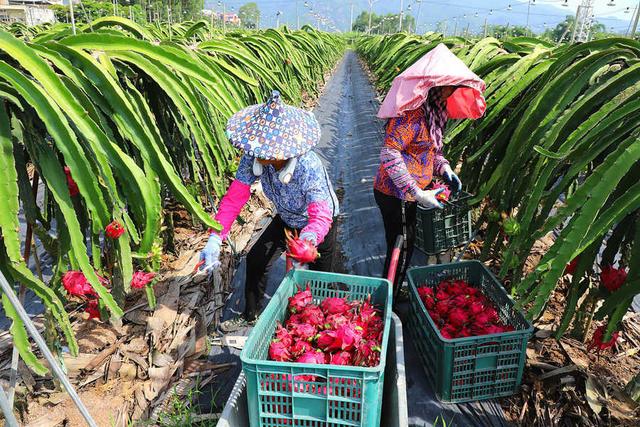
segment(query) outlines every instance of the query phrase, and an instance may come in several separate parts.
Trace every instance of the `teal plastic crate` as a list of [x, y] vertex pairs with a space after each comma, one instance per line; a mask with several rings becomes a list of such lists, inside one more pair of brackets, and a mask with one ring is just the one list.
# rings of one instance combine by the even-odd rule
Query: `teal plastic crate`
[[460, 192], [456, 195], [452, 195], [449, 202], [445, 203], [443, 209], [426, 209], [418, 206], [416, 220], [416, 232], [415, 247], [428, 255], [434, 255], [467, 243], [472, 238], [472, 230], [471, 209], [468, 202], [472, 195], [465, 192]]
[[[425, 371], [438, 398], [445, 402], [466, 402], [508, 396], [516, 392], [521, 382], [526, 356], [526, 348], [533, 329], [522, 313], [514, 307], [515, 303], [492, 273], [480, 261], [466, 261], [457, 263], [412, 268], [408, 272], [410, 295], [409, 329], [420, 356]], [[435, 286], [445, 279], [460, 279], [480, 288], [485, 296], [491, 300], [497, 308], [501, 321], [514, 327], [516, 331], [473, 337], [447, 339], [442, 336], [419, 297], [417, 288], [424, 285]]]
[[384, 310], [384, 328], [381, 354], [386, 354], [389, 337], [392, 287], [389, 281], [384, 279], [302, 270], [293, 270], [288, 273], [259, 318], [241, 353], [241, 359], [247, 382], [247, 396], [250, 425], [254, 427], [271, 427], [292, 425], [310, 427], [340, 426], [369, 427], [379, 427], [380, 421], [385, 365], [384, 357], [377, 367], [360, 367], [268, 361], [268, 350], [277, 322], [284, 322], [287, 313], [288, 299], [300, 288], [310, 287], [316, 304], [328, 297], [345, 297], [350, 300], [365, 300], [370, 294], [372, 303]]

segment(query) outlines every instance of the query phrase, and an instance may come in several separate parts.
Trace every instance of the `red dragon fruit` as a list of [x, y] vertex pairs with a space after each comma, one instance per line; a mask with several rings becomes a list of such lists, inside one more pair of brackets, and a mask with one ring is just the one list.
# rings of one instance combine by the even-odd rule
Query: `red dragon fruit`
[[351, 307], [345, 298], [329, 297], [322, 301], [321, 306], [322, 310], [326, 315], [339, 314], [343, 314], [349, 311]]
[[370, 302], [370, 296], [361, 306], [359, 311], [359, 315], [360, 319], [364, 322], [368, 322], [377, 316], [378, 312]]
[[619, 289], [627, 279], [627, 273], [624, 268], [620, 269], [615, 268], [612, 266], [605, 266], [600, 274], [600, 279], [602, 284], [608, 291], [613, 293]]
[[343, 314], [334, 314], [326, 316], [324, 328], [327, 329], [335, 329], [340, 326], [352, 320]]
[[312, 339], [316, 334], [316, 328], [312, 325], [304, 323], [295, 324], [291, 325], [290, 329], [291, 335], [300, 339], [308, 341]]
[[289, 331], [283, 327], [279, 322], [276, 327], [276, 329], [275, 336], [277, 340], [283, 343], [286, 347], [290, 347], [293, 343], [293, 339]]
[[376, 358], [375, 353], [380, 352], [380, 348], [378, 344], [374, 341], [368, 340], [370, 341], [362, 341], [357, 345], [353, 359], [353, 364], [356, 366], [369, 366], [367, 367], [375, 366], [375, 362]]
[[442, 301], [439, 301], [436, 303], [435, 310], [439, 317], [443, 318], [448, 316], [450, 309], [451, 311], [451, 306], [449, 302], [446, 300]]
[[333, 354], [331, 354], [329, 358], [328, 364], [337, 365], [350, 365], [352, 356], [351, 357], [351, 353], [344, 351]]
[[288, 361], [291, 359], [291, 355], [287, 346], [286, 346], [280, 341], [275, 340], [271, 342], [269, 349], [269, 356], [271, 360], [280, 361]]
[[312, 243], [307, 240], [300, 239], [295, 232], [292, 233], [285, 229], [285, 232], [287, 244], [287, 255], [299, 262], [305, 264], [314, 262], [320, 255], [319, 254], [316, 247]]
[[443, 191], [439, 193], [436, 197], [437, 199], [441, 201], [445, 201], [445, 202], [449, 200], [451, 193], [451, 191], [447, 185], [443, 183], [438, 180], [437, 180], [432, 183], [431, 188], [432, 190], [436, 190], [443, 189]]
[[291, 347], [290, 352], [294, 358], [296, 358], [307, 352], [312, 351], [313, 349], [312, 345], [308, 342], [303, 340], [296, 340], [294, 344]]
[[450, 296], [448, 292], [443, 289], [439, 289], [436, 293], [436, 300], [440, 302], [448, 300]]
[[444, 338], [449, 339], [455, 338], [457, 335], [457, 330], [451, 325], [445, 325], [440, 331], [441, 334]]
[[302, 311], [307, 305], [311, 304], [313, 299], [311, 291], [308, 285], [304, 291], [300, 291], [293, 296], [289, 298], [289, 308], [292, 313], [298, 313]]
[[[295, 361], [299, 363], [316, 364], [325, 364], [325, 357], [323, 352], [319, 351], [315, 351], [311, 350], [311, 351], [306, 352]], [[295, 378], [298, 379], [298, 377]]]
[[472, 301], [468, 306], [468, 310], [471, 315], [475, 316], [484, 311], [485, 309], [484, 305], [479, 301]]
[[327, 350], [331, 347], [333, 347], [336, 340], [337, 335], [335, 330], [327, 330], [320, 332], [319, 336], [316, 341], [316, 345], [323, 350]]
[[342, 325], [336, 329], [336, 338], [333, 344], [329, 348], [330, 351], [339, 350], [344, 350], [348, 351], [352, 349], [362, 338], [362, 333], [361, 329], [351, 322], [346, 324]]
[[468, 314], [464, 309], [456, 307], [450, 311], [448, 319], [450, 324], [456, 328], [460, 328], [464, 325], [469, 322], [469, 318]]
[[314, 326], [318, 327], [322, 326], [325, 322], [325, 317], [322, 311], [318, 306], [312, 305], [308, 305], [302, 312], [302, 318], [303, 322], [310, 324]]
[[581, 257], [577, 256], [570, 262], [566, 265], [564, 273], [574, 275], [576, 269], [580, 258]]
[[595, 331], [591, 341], [588, 346], [588, 351], [595, 349], [597, 354], [601, 351], [613, 348], [619, 337], [619, 331], [612, 333], [609, 341], [603, 342], [604, 335], [606, 328], [605, 324], [598, 327]]

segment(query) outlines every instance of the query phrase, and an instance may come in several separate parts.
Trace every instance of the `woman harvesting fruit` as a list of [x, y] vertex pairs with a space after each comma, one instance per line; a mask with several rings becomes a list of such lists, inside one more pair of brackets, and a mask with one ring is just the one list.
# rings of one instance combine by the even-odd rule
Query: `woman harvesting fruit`
[[[384, 270], [386, 275], [389, 267], [393, 246], [398, 235], [406, 234], [406, 253], [401, 254], [393, 288], [401, 284], [412, 255], [416, 231], [417, 205], [427, 208], [442, 209], [449, 191], [458, 192], [463, 188], [461, 182], [449, 163], [442, 155], [443, 135], [448, 119], [476, 119], [483, 116], [486, 106], [482, 93], [485, 89], [485, 83], [476, 75], [444, 45], [440, 44], [401, 74], [396, 77], [378, 113], [379, 118], [388, 119], [384, 144], [381, 151], [381, 163], [374, 184], [374, 196], [383, 217], [387, 247], [387, 254]], [[449, 189], [433, 181], [434, 176], [442, 176]]]
[[310, 150], [320, 141], [320, 126], [312, 113], [284, 104], [275, 90], [266, 104], [250, 106], [237, 113], [227, 123], [227, 134], [233, 145], [244, 150], [235, 178], [221, 202], [215, 218], [224, 227], [220, 233], [212, 233], [201, 255], [204, 270], [217, 269], [222, 242], [227, 236], [233, 223], [250, 197], [250, 186], [259, 178], [265, 194], [275, 206], [277, 214], [248, 253], [245, 286], [245, 311], [241, 316], [222, 323], [220, 327], [223, 332], [231, 332], [254, 322], [258, 313], [258, 306], [264, 295], [268, 272], [274, 261], [281, 256], [287, 245], [291, 256], [299, 261], [297, 266], [308, 263], [310, 269], [327, 271], [331, 268], [335, 237], [334, 218], [338, 213], [338, 202], [327, 173], [318, 156]]

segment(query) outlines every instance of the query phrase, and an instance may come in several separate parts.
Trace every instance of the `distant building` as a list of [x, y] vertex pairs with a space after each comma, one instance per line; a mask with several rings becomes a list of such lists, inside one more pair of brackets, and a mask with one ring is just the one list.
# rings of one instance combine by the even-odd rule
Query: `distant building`
[[224, 22], [227, 24], [239, 26], [241, 25], [241, 20], [237, 14], [233, 13], [217, 13], [217, 19], [221, 21], [224, 17]]
[[55, 22], [55, 14], [48, 6], [58, 4], [63, 4], [62, 0], [0, 0], [0, 23], [7, 23], [20, 22], [30, 26], [46, 23], [51, 23]]

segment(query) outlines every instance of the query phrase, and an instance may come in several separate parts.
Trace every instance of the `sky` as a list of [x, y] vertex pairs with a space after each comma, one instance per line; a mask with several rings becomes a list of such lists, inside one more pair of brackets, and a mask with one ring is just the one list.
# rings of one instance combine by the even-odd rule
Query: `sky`
[[[574, 15], [581, 0], [567, 0], [568, 7], [563, 7], [564, 0], [531, 0], [535, 5], [528, 7], [529, 0], [421, 0], [374, 0], [373, 11], [378, 14], [399, 13], [401, 2], [404, 7], [404, 13], [411, 13], [416, 19], [420, 8], [419, 31], [422, 32], [436, 29], [438, 23], [447, 22], [448, 33], [452, 33], [456, 28], [460, 34], [468, 25], [470, 31], [481, 31], [486, 18], [489, 25], [526, 25], [528, 18], [530, 27], [536, 32], [543, 32], [545, 28], [554, 27], [558, 23], [564, 20], [566, 15]], [[333, 29], [346, 30], [349, 26], [351, 18], [351, 4], [353, 4], [354, 18], [361, 12], [370, 8], [367, 0], [271, 0], [255, 0], [262, 12], [261, 26], [275, 26], [279, 19], [280, 24], [287, 24], [291, 27], [295, 27], [299, 18], [301, 26], [307, 23], [317, 24], [318, 14], [331, 22], [331, 26], [327, 25], [323, 29]], [[620, 33], [625, 33], [639, 0], [595, 0], [595, 16], [598, 21], [606, 25], [609, 30]], [[227, 10], [237, 12], [238, 8], [250, 0], [228, 0], [224, 2]], [[206, 0], [206, 7], [222, 11], [216, 0]], [[277, 11], [283, 12], [277, 17]], [[305, 2], [310, 7], [304, 7]]]

